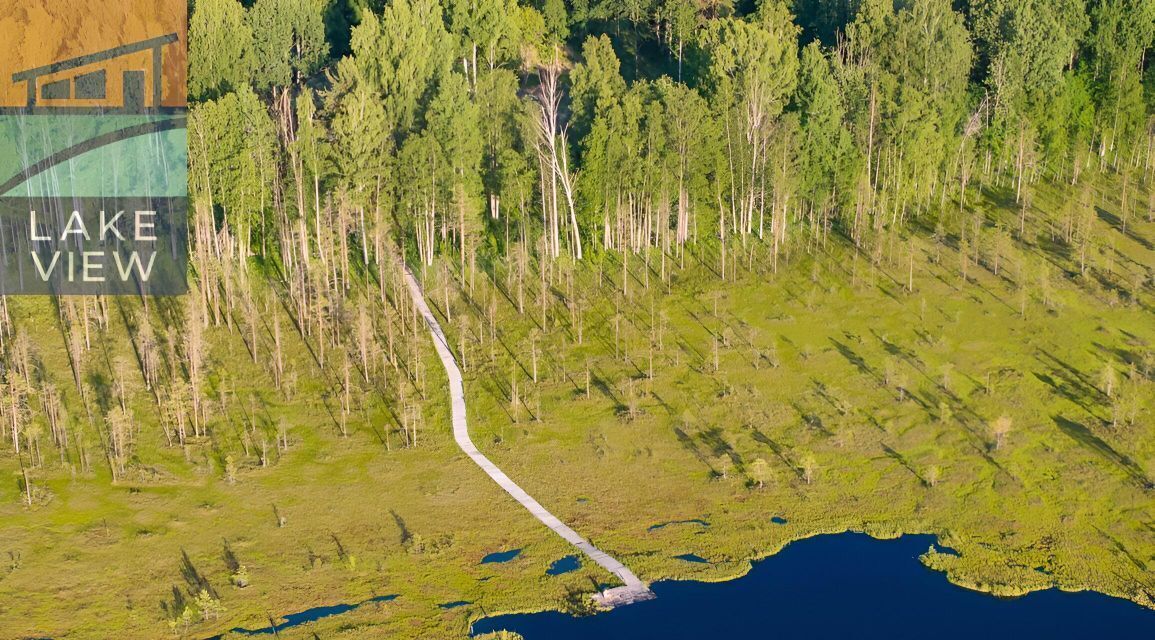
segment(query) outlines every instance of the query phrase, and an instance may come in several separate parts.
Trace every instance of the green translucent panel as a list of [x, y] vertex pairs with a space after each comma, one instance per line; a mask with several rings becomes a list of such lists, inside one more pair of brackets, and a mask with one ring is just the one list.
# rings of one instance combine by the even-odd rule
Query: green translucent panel
[[179, 197], [187, 195], [187, 137], [185, 129], [175, 129], [122, 140], [92, 150], [58, 164], [30, 178], [3, 195], [7, 197], [28, 197], [33, 198], [89, 196], [94, 197], [142, 196], [147, 197]]
[[[37, 164], [51, 164], [42, 171], [14, 185], [0, 197], [112, 197], [125, 196], [182, 197], [187, 195], [187, 133], [183, 126], [183, 117], [164, 116], [78, 115], [0, 115], [0, 185]], [[149, 123], [180, 127], [156, 131], [150, 129]]]

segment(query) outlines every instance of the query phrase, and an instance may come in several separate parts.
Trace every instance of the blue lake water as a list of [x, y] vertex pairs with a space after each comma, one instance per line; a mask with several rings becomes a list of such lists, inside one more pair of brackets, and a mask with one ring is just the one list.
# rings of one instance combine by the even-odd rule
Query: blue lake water
[[591, 616], [574, 617], [558, 612], [503, 616], [474, 622], [474, 634], [504, 629], [516, 632], [528, 640], [644, 639], [685, 640], [708, 638], [962, 638], [999, 637], [1048, 638], [1155, 637], [1155, 612], [1123, 600], [1089, 592], [1067, 593], [1052, 589], [1013, 599], [998, 598], [952, 585], [943, 574], [924, 567], [918, 559], [935, 541], [932, 536], [916, 535], [883, 542], [858, 533], [815, 537], [790, 544], [780, 553], [755, 564], [749, 575], [721, 584], [683, 581], [658, 582], [652, 586], [658, 599]]

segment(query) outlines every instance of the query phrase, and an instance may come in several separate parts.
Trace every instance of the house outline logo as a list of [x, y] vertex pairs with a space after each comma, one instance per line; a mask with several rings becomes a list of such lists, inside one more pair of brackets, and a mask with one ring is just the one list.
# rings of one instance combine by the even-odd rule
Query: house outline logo
[[[163, 65], [165, 48], [180, 41], [176, 32], [164, 35], [16, 72], [10, 78], [14, 84], [26, 83], [27, 102], [23, 107], [0, 107], [0, 112], [29, 114], [65, 113], [101, 115], [118, 113], [123, 114], [175, 113], [184, 111], [183, 107], [162, 107], [164, 74]], [[88, 101], [108, 101], [110, 93], [108, 89], [109, 75], [103, 65], [108, 62], [143, 52], [151, 52], [151, 63], [147, 69], [124, 70], [121, 79], [121, 102], [118, 106], [108, 105], [62, 105], [58, 103], [81, 100]], [[40, 81], [62, 73], [89, 68], [96, 68], [59, 79]], [[146, 91], [145, 75], [150, 75], [150, 91]]]

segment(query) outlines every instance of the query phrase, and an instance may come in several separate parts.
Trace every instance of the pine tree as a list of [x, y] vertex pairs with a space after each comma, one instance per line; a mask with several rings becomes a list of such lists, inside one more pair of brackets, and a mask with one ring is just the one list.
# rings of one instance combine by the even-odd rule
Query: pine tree
[[188, 89], [190, 99], [197, 100], [218, 98], [224, 94], [241, 86], [246, 82], [253, 64], [253, 33], [245, 17], [245, 10], [237, 0], [198, 0], [189, 22], [189, 70]]

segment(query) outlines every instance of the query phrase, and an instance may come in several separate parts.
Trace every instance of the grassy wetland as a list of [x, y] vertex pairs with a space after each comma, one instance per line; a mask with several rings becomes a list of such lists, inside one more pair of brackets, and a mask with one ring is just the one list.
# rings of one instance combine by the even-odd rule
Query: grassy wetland
[[[949, 241], [915, 236], [877, 266], [838, 246], [792, 257], [790, 269], [768, 280], [764, 258], [737, 257], [734, 278], [721, 287], [703, 255], [671, 275], [668, 287], [640, 261], [627, 270], [633, 290], [581, 305], [581, 343], [568, 308], [556, 305], [519, 314], [502, 275], [450, 296], [451, 327], [485, 327], [480, 301], [497, 300], [498, 337], [464, 332], [466, 383], [474, 439], [490, 457], [562, 519], [648, 579], [729, 580], [794, 539], [852, 529], [882, 537], [931, 532], [960, 555], [929, 554], [924, 561], [957, 584], [1005, 596], [1046, 588], [1091, 589], [1151, 606], [1152, 506], [1149, 481], [1155, 446], [1148, 428], [1152, 385], [1142, 377], [1155, 337], [1145, 301], [1111, 303], [1112, 290], [1066, 273], [1058, 255], [1051, 284], [1016, 283], [1013, 263], [1000, 277], [980, 264], [962, 281], [959, 254]], [[272, 462], [223, 460], [205, 441], [171, 450], [156, 422], [143, 417], [137, 446], [154, 461], [115, 481], [100, 467], [33, 474], [34, 505], [21, 504], [20, 482], [5, 485], [3, 542], [10, 563], [2, 584], [7, 593], [51, 593], [52, 599], [5, 597], [5, 617], [19, 634], [51, 631], [62, 601], [78, 612], [65, 637], [96, 637], [111, 624], [144, 637], [165, 629], [161, 615], [191, 583], [211, 585], [220, 598], [219, 622], [257, 630], [284, 613], [387, 595], [398, 597], [281, 633], [285, 636], [379, 637], [383, 633], [454, 637], [477, 615], [551, 607], [582, 607], [580, 596], [611, 577], [589, 566], [558, 577], [545, 572], [568, 548], [507, 498], [459, 452], [449, 436], [443, 379], [428, 353], [420, 356], [426, 394], [417, 423], [417, 444], [409, 448], [386, 410], [366, 396], [343, 436], [339, 408], [300, 344], [286, 343], [301, 380], [290, 396], [268, 393], [269, 372], [233, 364], [249, 360], [241, 333], [222, 327], [209, 333], [210, 362], [228, 363], [212, 381], [228, 399], [216, 438], [273, 439], [283, 427], [291, 444], [269, 456]], [[1135, 374], [1133, 414], [1122, 415], [1103, 387], [1108, 369]], [[551, 297], [594, 288], [598, 271], [586, 268], [549, 287]], [[1132, 239], [1117, 246], [1119, 265], [1151, 265], [1151, 250]], [[112, 353], [128, 350], [122, 328], [112, 321], [99, 337]], [[65, 353], [38, 351], [44, 371], [68, 371]], [[480, 565], [487, 552], [522, 548], [509, 563]], [[59, 327], [32, 325], [29, 340], [50, 344]], [[147, 416], [147, 391], [134, 389], [139, 415]], [[906, 277], [912, 247], [918, 259], [911, 292]], [[32, 314], [36, 306], [20, 300], [12, 314]], [[710, 564], [686, 563], [675, 556], [693, 553]], [[611, 262], [599, 277], [621, 278]], [[1141, 222], [1134, 237], [1155, 229]]]

